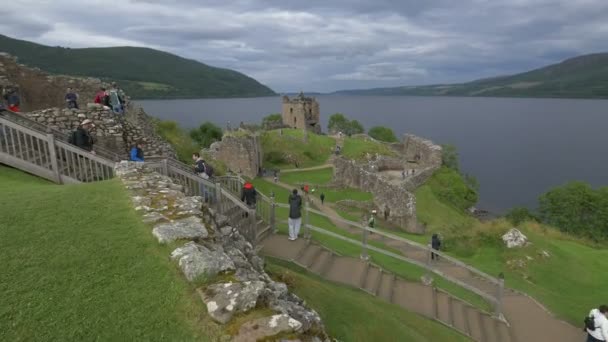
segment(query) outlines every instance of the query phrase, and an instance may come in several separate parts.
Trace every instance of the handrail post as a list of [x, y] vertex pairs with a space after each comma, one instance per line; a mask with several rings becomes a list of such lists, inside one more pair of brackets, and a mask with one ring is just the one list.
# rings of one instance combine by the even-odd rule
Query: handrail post
[[270, 198], [270, 222], [270, 227], [273, 234], [279, 233], [278, 232], [278, 230], [276, 226], [276, 206], [275, 197], [273, 196], [271, 197]]
[[62, 180], [61, 175], [58, 164], [57, 154], [56, 153], [55, 138], [53, 134], [54, 133], [49, 132], [48, 134], [47, 132], [47, 139], [48, 146], [49, 156], [51, 163], [52, 170], [57, 183], [62, 185]]
[[250, 240], [250, 242], [254, 248], [255, 248], [257, 240], [257, 227], [256, 210], [255, 208], [251, 208], [249, 209], [248, 210], [248, 217], [250, 221], [249, 223], [249, 227], [248, 231]]
[[367, 231], [368, 226], [366, 226], [363, 228], [362, 237], [362, 249], [360, 257], [361, 259], [366, 261], [369, 260], [369, 256], [367, 251], [368, 239], [368, 229]]
[[304, 225], [306, 230], [305, 237], [307, 241], [310, 241], [311, 237], [311, 233], [309, 217], [309, 200], [308, 195], [305, 195], [305, 218]]
[[215, 183], [215, 197], [216, 211], [220, 214], [222, 214], [222, 209], [221, 202], [222, 198], [221, 189], [221, 184], [219, 181]]
[[162, 166], [162, 171], [163, 175], [168, 176], [168, 163], [167, 159], [163, 159], [161, 162]]
[[501, 272], [498, 277], [498, 291], [496, 300], [495, 313], [497, 317], [501, 317], [502, 315], [503, 293], [504, 295], [504, 274]]
[[425, 274], [422, 278], [424, 284], [428, 285], [432, 285], [433, 280], [431, 275], [432, 261], [432, 256], [433, 250], [431, 245], [426, 245], [427, 255], [426, 268], [426, 272]]

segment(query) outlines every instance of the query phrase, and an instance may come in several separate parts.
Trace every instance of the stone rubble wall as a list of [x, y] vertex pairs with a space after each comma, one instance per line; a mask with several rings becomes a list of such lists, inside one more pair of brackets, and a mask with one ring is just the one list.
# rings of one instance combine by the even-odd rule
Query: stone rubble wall
[[382, 177], [378, 174], [370, 170], [370, 166], [362, 166], [354, 161], [343, 158], [335, 158], [334, 163], [334, 181], [346, 187], [353, 187], [373, 193], [374, 197], [374, 202], [379, 212], [383, 212], [386, 206], [390, 211], [389, 221], [398, 225], [408, 232], [415, 233], [422, 233], [421, 228], [417, 223], [416, 216], [416, 202], [415, 195], [406, 189], [404, 185], [399, 186]]
[[204, 284], [197, 291], [207, 308], [207, 312], [213, 320], [221, 324], [232, 323], [236, 316], [261, 308], [269, 308], [274, 314], [244, 322], [233, 336], [226, 335], [223, 340], [237, 341], [278, 340], [288, 336], [291, 341], [314, 342], [329, 341], [320, 316], [312, 309], [308, 308], [303, 300], [288, 291], [286, 284], [273, 281], [264, 269], [264, 263], [252, 246], [237, 230], [229, 226], [227, 218], [203, 204], [200, 197], [186, 197], [179, 186], [166, 177], [154, 172], [141, 163], [122, 162], [116, 164], [116, 173], [130, 193], [135, 209], [142, 213], [144, 222], [151, 225], [153, 235], [162, 243], [180, 242], [184, 243], [169, 255], [190, 282], [204, 280]]
[[63, 133], [68, 137], [85, 118], [93, 120], [95, 127], [92, 132], [98, 146], [112, 151], [127, 158], [130, 149], [137, 141], [143, 141], [144, 151], [146, 157], [158, 156], [175, 158], [175, 152], [172, 147], [159, 136], [148, 126], [146, 131], [145, 121], [152, 124], [150, 119], [142, 111], [138, 114], [140, 125], [137, 125], [126, 119], [124, 115], [116, 114], [99, 106], [89, 106], [89, 108], [79, 110], [54, 108], [22, 113], [24, 115], [38, 122]]
[[256, 177], [260, 172], [262, 168], [263, 158], [263, 151], [260, 137], [255, 134], [249, 133], [243, 130], [237, 131], [224, 134], [221, 141], [213, 143], [209, 148], [209, 152], [213, 159], [221, 161], [228, 167], [230, 171], [252, 178]]
[[426, 167], [437, 168], [441, 167], [442, 163], [442, 147], [433, 143], [431, 140], [426, 139], [410, 134], [405, 134], [403, 138], [403, 153], [408, 161], [416, 160], [416, 156], [419, 156], [418, 164], [422, 165]]

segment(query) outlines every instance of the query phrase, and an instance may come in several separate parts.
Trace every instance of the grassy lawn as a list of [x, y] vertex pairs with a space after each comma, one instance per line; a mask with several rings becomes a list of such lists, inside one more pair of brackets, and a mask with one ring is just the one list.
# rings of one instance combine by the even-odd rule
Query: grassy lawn
[[465, 228], [474, 225], [477, 221], [476, 219], [463, 213], [451, 206], [440, 201], [435, 195], [429, 185], [423, 185], [417, 189], [415, 193], [416, 199], [416, 211], [418, 220], [427, 226], [427, 236], [437, 232], [444, 233], [453, 228]]
[[325, 194], [325, 200], [330, 203], [334, 203], [338, 201], [348, 199], [358, 201], [370, 201], [374, 198], [370, 192], [365, 192], [355, 188], [347, 188], [339, 189], [324, 187], [323, 185], [328, 184], [333, 178], [333, 168], [326, 168], [317, 170], [292, 172], [281, 174], [280, 179], [281, 182], [293, 185], [298, 188], [300, 184], [313, 184], [316, 186], [314, 196], [318, 198], [322, 192]]
[[362, 342], [373, 341], [468, 341], [468, 339], [454, 331], [428, 319], [406, 311], [401, 308], [355, 289], [339, 285], [326, 281], [292, 264], [280, 260], [268, 258], [267, 270], [277, 278], [288, 283], [290, 289], [302, 298], [321, 315], [329, 334], [342, 341]]
[[346, 157], [350, 159], [360, 160], [365, 158], [367, 154], [375, 155], [376, 154], [390, 156], [396, 156], [396, 153], [387, 145], [383, 143], [364, 137], [356, 136], [358, 137], [349, 137], [345, 138], [344, 143], [342, 150], [342, 154]]
[[0, 166], [0, 263], [3, 267], [0, 281], [0, 341], [127, 341], [138, 340], [209, 341], [217, 339], [218, 327], [208, 321], [202, 302], [169, 259], [170, 247], [159, 246], [146, 226], [141, 222], [121, 184], [117, 180], [83, 185], [54, 185], [12, 169]]
[[331, 137], [309, 133], [308, 136], [308, 142], [304, 144], [304, 134], [302, 130], [288, 129], [282, 129], [282, 136], [279, 130], [267, 131], [262, 134], [262, 143], [264, 154], [264, 167], [268, 169], [275, 168], [293, 168], [295, 165], [296, 160], [299, 167], [311, 167], [325, 164], [335, 146], [335, 140]]

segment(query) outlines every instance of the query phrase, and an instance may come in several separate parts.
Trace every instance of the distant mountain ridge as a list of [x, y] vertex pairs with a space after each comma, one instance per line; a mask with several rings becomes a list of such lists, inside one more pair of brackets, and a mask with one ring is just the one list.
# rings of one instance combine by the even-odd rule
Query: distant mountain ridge
[[515, 75], [491, 77], [460, 84], [441, 84], [421, 86], [409, 86], [337, 91], [332, 94], [355, 95], [410, 95], [443, 96], [485, 96], [508, 97], [545, 97], [568, 98], [608, 98], [608, 53], [595, 53], [571, 58], [559, 63]]
[[189, 59], [184, 58], [168, 53], [148, 48], [130, 47], [86, 48], [76, 49], [46, 46], [0, 35], [0, 52], [6, 52], [19, 58], [19, 62], [52, 73], [79, 76], [87, 76], [118, 81], [128, 94], [135, 98], [194, 98], [217, 97], [248, 97], [276, 95], [274, 91], [250, 77], [233, 70], [214, 67]]

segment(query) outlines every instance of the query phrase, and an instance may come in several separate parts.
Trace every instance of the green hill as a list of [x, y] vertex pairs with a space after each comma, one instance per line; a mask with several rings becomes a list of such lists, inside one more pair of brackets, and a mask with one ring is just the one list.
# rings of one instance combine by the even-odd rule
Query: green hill
[[191, 59], [187, 59], [168, 53], [148, 48], [130, 47], [88, 48], [75, 49], [59, 47], [50, 47], [0, 35], [0, 51], [5, 52], [18, 57], [21, 63], [53, 73], [71, 75], [96, 77], [104, 79], [120, 80], [121, 85], [129, 95], [135, 98], [190, 98], [213, 97], [247, 97], [276, 95], [272, 90], [254, 79], [236, 71], [209, 66]]
[[348, 90], [336, 92], [337, 94], [354, 95], [413, 95], [436, 96], [497, 96], [520, 97], [549, 97], [572, 98], [608, 98], [608, 53], [596, 53], [568, 59], [560, 63], [551, 65], [538, 69], [514, 75], [483, 79], [461, 84], [443, 84], [423, 86], [408, 86], [388, 88], [379, 88], [363, 90]]

